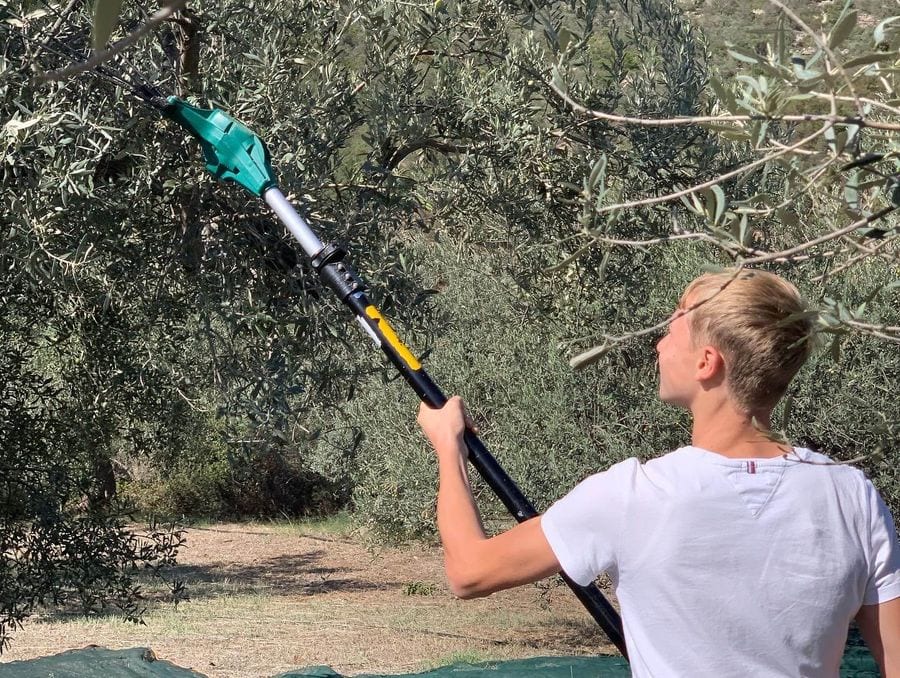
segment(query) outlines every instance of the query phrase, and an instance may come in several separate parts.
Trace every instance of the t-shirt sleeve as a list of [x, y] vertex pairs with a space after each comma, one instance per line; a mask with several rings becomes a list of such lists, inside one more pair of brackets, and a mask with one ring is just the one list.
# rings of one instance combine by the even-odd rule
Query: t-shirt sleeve
[[624, 517], [634, 485], [634, 478], [639, 466], [637, 459], [628, 459], [601, 473], [589, 477], [552, 505], [542, 516], [541, 523], [544, 534], [564, 573], [580, 585], [587, 585], [603, 572], [608, 572], [613, 579], [617, 578], [617, 555]]
[[880, 604], [900, 597], [900, 549], [897, 532], [890, 511], [872, 484], [867, 479], [866, 483], [870, 509], [870, 542], [871, 548], [870, 557], [869, 576], [863, 601], [864, 605]]

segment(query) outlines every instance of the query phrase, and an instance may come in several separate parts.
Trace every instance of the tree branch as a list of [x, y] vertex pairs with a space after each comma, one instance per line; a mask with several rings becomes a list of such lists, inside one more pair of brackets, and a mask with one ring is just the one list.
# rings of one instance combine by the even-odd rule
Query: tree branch
[[820, 282], [829, 277], [834, 276], [840, 273], [863, 260], [875, 255], [882, 256], [878, 251], [892, 243], [896, 243], [896, 238], [887, 238], [872, 248], [865, 248], [863, 251], [849, 259], [833, 270], [812, 278], [812, 282]]
[[563, 269], [597, 244], [603, 244], [615, 246], [647, 247], [678, 240], [704, 240], [724, 248], [723, 244], [707, 233], [690, 232], [692, 233], [679, 233], [646, 240], [627, 240], [611, 238], [597, 235], [591, 238], [589, 242], [560, 262], [544, 269], [547, 272], [557, 272]]
[[804, 146], [822, 134], [831, 127], [832, 123], [826, 123], [823, 127], [812, 134], [783, 149], [765, 156], [757, 160], [742, 166], [737, 169], [692, 187], [661, 196], [605, 206], [597, 209], [594, 214], [602, 214], [617, 210], [663, 203], [701, 191], [740, 175]]
[[[604, 335], [605, 344], [592, 348], [574, 357], [569, 360], [570, 366], [577, 369], [596, 361], [608, 352], [614, 345], [642, 336], [653, 333], [668, 326], [676, 318], [674, 313], [664, 320], [652, 326], [617, 336]], [[685, 314], [689, 313], [716, 297], [738, 277], [745, 267], [741, 264], [734, 269], [732, 274], [713, 294], [690, 305], [683, 310]]]
[[36, 77], [39, 82], [57, 81], [94, 69], [118, 54], [139, 40], [157, 26], [167, 20], [185, 5], [186, 0], [172, 0], [151, 16], [149, 20], [135, 31], [113, 45], [109, 49], [96, 53], [85, 62], [74, 64], [66, 68], [40, 74]]
[[895, 343], [900, 343], [900, 327], [894, 326], [888, 326], [862, 322], [855, 320], [843, 320], [842, 322], [846, 325], [853, 328], [862, 333]]
[[[770, 3], [776, 6], [798, 26], [812, 38], [820, 48], [828, 55], [837, 71], [843, 79], [853, 97], [859, 116], [864, 118], [864, 113], [863, 108], [859, 100], [852, 82], [844, 69], [840, 61], [825, 41], [817, 34], [794, 12], [782, 3], [781, 0], [769, 0]], [[834, 99], [832, 99], [832, 105], [834, 111]]]
[[899, 208], [895, 205], [891, 205], [867, 217], [842, 228], [828, 233], [788, 249], [743, 260], [739, 263], [745, 266], [754, 265], [766, 262], [779, 261], [788, 261], [792, 260], [793, 255], [802, 253], [814, 246], [839, 238], [880, 219]]
[[426, 148], [438, 151], [445, 154], [468, 153], [479, 150], [478, 148], [439, 140], [431, 138], [424, 138], [409, 143], [394, 151], [389, 157], [383, 166], [388, 170], [392, 170], [398, 166], [400, 162], [412, 153]]
[[678, 116], [670, 118], [638, 118], [608, 113], [589, 108], [574, 101], [568, 93], [563, 90], [551, 80], [548, 85], [570, 108], [579, 113], [598, 119], [615, 123], [644, 126], [660, 127], [720, 123], [767, 122], [827, 122], [832, 124], [851, 125], [893, 131], [900, 131], [900, 123], [891, 123], [867, 120], [864, 116], [841, 116], [834, 114], [812, 114], [771, 116], [767, 115], [729, 115], [707, 116]]
[[71, 0], [68, 4], [62, 11], [58, 13], [55, 21], [47, 33], [48, 37], [37, 49], [33, 57], [35, 60], [40, 56], [41, 52], [49, 46], [50, 41], [55, 39], [55, 35], [69, 15], [82, 0]]

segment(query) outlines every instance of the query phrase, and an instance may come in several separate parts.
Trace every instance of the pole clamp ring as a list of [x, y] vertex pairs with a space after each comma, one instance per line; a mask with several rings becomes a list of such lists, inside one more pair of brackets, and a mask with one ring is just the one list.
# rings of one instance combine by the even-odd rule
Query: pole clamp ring
[[335, 244], [329, 243], [324, 246], [311, 260], [311, 264], [314, 270], [318, 271], [324, 266], [341, 261], [347, 255], [347, 251], [341, 247]]
[[344, 264], [343, 260], [347, 253], [342, 247], [332, 244], [326, 244], [311, 260], [311, 265], [326, 285], [334, 291], [343, 302], [350, 294], [365, 289], [365, 285], [348, 262]]

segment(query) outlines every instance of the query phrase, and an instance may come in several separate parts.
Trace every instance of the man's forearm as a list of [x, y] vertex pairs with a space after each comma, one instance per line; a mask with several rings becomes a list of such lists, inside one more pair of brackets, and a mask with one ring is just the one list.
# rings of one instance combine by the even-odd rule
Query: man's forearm
[[443, 546], [448, 577], [455, 593], [460, 594], [456, 589], [463, 589], [469, 576], [467, 564], [476, 556], [473, 552], [486, 537], [478, 510], [473, 497], [469, 481], [462, 437], [437, 443], [436, 448], [439, 464], [439, 484], [437, 502], [437, 524]]

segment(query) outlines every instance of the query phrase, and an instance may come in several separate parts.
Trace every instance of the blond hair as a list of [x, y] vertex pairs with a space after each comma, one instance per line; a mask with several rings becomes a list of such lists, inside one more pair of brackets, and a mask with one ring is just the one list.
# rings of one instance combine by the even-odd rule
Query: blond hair
[[805, 312], [807, 307], [796, 287], [778, 276], [761, 270], [734, 270], [713, 274], [705, 274], [692, 282], [682, 296], [680, 308], [688, 311], [693, 345], [710, 344], [721, 352], [726, 366], [726, 383], [736, 404], [748, 412], [772, 408], [785, 393], [790, 382], [809, 356], [813, 343], [813, 322]]

